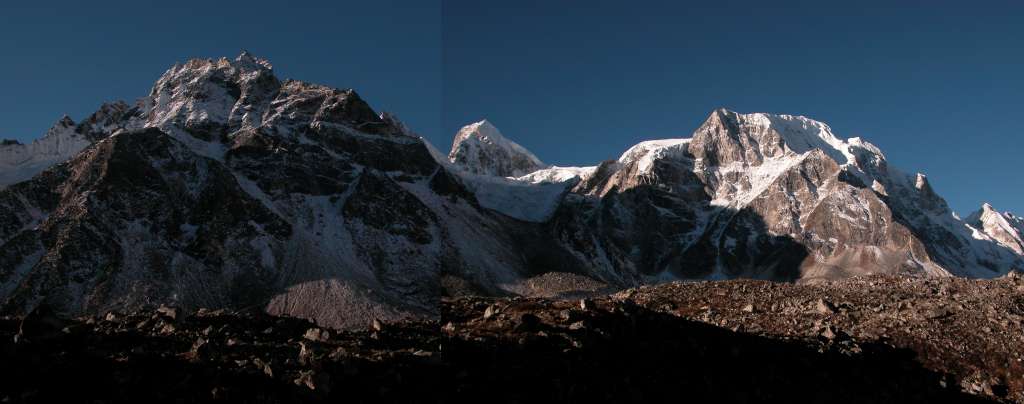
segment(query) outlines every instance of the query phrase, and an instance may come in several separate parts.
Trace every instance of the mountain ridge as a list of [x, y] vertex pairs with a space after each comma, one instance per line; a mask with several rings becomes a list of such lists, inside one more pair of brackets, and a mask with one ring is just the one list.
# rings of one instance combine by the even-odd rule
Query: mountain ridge
[[389, 113], [377, 113], [354, 91], [275, 77], [270, 63], [244, 52], [235, 59], [195, 59], [170, 67], [136, 105], [109, 103], [77, 126], [61, 125], [61, 132], [84, 143], [65, 160], [32, 166], [33, 176], [0, 189], [0, 303], [6, 312], [26, 312], [43, 303], [65, 313], [90, 313], [169, 304], [184, 307], [259, 307], [270, 313], [306, 318], [332, 328], [360, 328], [373, 322], [437, 316], [440, 298], [462, 294], [505, 295], [573, 295], [583, 293], [557, 275], [616, 288], [681, 279], [751, 278], [805, 282], [887, 273], [993, 278], [1023, 265], [1024, 257], [993, 230], [960, 221], [922, 175], [908, 175], [892, 167], [878, 148], [858, 138], [838, 139], [827, 125], [804, 117], [714, 110], [689, 139], [640, 142], [615, 159], [590, 167], [548, 166], [485, 121], [463, 128], [446, 156]]

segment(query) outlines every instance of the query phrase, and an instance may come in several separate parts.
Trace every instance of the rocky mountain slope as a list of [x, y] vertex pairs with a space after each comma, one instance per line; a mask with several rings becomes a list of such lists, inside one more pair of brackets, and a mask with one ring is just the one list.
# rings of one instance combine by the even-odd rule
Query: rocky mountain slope
[[184, 307], [260, 307], [272, 313], [305, 317], [331, 327], [365, 327], [373, 319], [437, 316], [442, 272], [451, 266], [479, 274], [494, 273], [493, 262], [518, 260], [511, 234], [530, 233], [529, 227], [510, 232], [492, 231], [509, 219], [480, 207], [452, 174], [434, 160], [427, 145], [391, 115], [375, 113], [353, 90], [339, 90], [303, 82], [277, 80], [268, 62], [244, 53], [234, 60], [194, 60], [169, 68], [137, 106], [113, 117], [114, 124], [82, 127], [96, 141], [69, 160], [0, 191], [0, 296], [5, 311], [25, 312], [43, 302], [66, 314], [101, 312], [114, 308], [143, 307], [164, 303]]
[[554, 209], [558, 212], [543, 224], [546, 230], [585, 267], [586, 274], [612, 284], [635, 284], [670, 279], [720, 279], [740, 277], [809, 281], [879, 273], [911, 273], [938, 276], [994, 277], [1024, 266], [1024, 258], [1004, 225], [983, 225], [959, 219], [934, 191], [923, 174], [909, 175], [891, 167], [879, 148], [859, 138], [840, 139], [823, 123], [799, 116], [737, 113], [718, 109], [689, 138], [647, 141], [630, 148], [620, 157], [589, 168], [545, 168], [517, 179], [524, 183], [565, 183], [572, 187]]
[[742, 277], [788, 281], [816, 281], [868, 274], [893, 273], [990, 278], [1024, 266], [1014, 216], [981, 213], [975, 220], [958, 220], [921, 174], [909, 175], [890, 167], [880, 149], [860, 139], [840, 139], [824, 124], [804, 117], [714, 111], [691, 138], [648, 141], [632, 147], [618, 158], [592, 167], [550, 167], [485, 121], [462, 128], [446, 157], [390, 114], [376, 112], [354, 92], [276, 77], [269, 62], [244, 53], [232, 60], [194, 60], [169, 68], [137, 104], [110, 103], [80, 124], [65, 119], [33, 146], [7, 145], [5, 178], [32, 177], [0, 189], [0, 303], [5, 312], [25, 313], [44, 303], [67, 315], [170, 304], [185, 308], [250, 308], [311, 319], [326, 327], [363, 328], [373, 321], [439, 316], [439, 299], [446, 295], [572, 295], [676, 279], [720, 279]]

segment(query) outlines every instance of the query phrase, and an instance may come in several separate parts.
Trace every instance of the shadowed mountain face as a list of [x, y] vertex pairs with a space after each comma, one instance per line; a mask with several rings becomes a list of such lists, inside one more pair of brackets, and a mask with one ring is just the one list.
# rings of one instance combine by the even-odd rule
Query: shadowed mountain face
[[[64, 119], [36, 146], [0, 144], [19, 165], [11, 173], [34, 176], [0, 190], [0, 300], [5, 311], [23, 313], [45, 303], [68, 315], [167, 304], [185, 308], [212, 307], [249, 308], [311, 319], [322, 325], [341, 328], [365, 327], [372, 320], [439, 316], [439, 297], [460, 293], [574, 295], [573, 282], [595, 290], [677, 279], [719, 279], [745, 277], [785, 281], [807, 281], [876, 273], [912, 273], [940, 276], [992, 277], [1022, 266], [1019, 232], [999, 215], [984, 215], [966, 224], [955, 217], [922, 175], [910, 176], [891, 168], [878, 148], [859, 139], [838, 139], [825, 124], [802, 117], [715, 111], [691, 138], [649, 141], [636, 145], [618, 158], [593, 167], [549, 167], [484, 120], [461, 131], [447, 159], [390, 114], [378, 114], [352, 90], [340, 90], [302, 82], [277, 80], [269, 63], [245, 53], [233, 60], [194, 60], [170, 68], [135, 106], [113, 102], [79, 124]], [[549, 280], [562, 282], [555, 292]]]
[[70, 159], [0, 191], [0, 297], [7, 312], [23, 313], [44, 302], [67, 314], [99, 312], [167, 303], [184, 307], [260, 307], [271, 313], [306, 317], [333, 328], [364, 327], [373, 319], [437, 316], [441, 272], [448, 267], [480, 272], [495, 259], [476, 253], [470, 243], [489, 243], [513, 261], [515, 252], [503, 232], [471, 228], [481, 224], [499, 226], [507, 219], [474, 205], [472, 196], [432, 156], [427, 146], [391, 115], [378, 115], [353, 90], [339, 90], [296, 81], [279, 82], [266, 62], [244, 54], [233, 60], [195, 60], [170, 68], [134, 109], [104, 115], [116, 124], [79, 126], [94, 142]]

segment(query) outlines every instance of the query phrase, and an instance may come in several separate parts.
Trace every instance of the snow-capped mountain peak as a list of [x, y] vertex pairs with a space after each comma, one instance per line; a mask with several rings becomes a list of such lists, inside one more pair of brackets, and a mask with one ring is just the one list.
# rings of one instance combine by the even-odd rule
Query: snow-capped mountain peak
[[76, 123], [69, 117], [63, 114], [46, 132], [42, 137], [28, 144], [24, 144], [14, 141], [7, 141], [0, 145], [0, 187], [30, 178], [34, 175], [52, 165], [68, 159], [91, 143], [86, 137], [76, 132]]
[[980, 209], [967, 217], [965, 222], [998, 242], [1002, 245], [1013, 250], [1019, 254], [1024, 254], [1024, 218], [1015, 215], [1009, 212], [1000, 212], [988, 203], [984, 203]]
[[266, 59], [256, 57], [244, 49], [235, 59], [236, 64], [244, 66], [250, 70], [258, 70], [261, 68], [272, 70], [273, 68], [272, 64]]
[[75, 126], [75, 121], [67, 115], [65, 114], [54, 123], [44, 136], [45, 137], [58, 135], [61, 132], [63, 132]]
[[693, 135], [696, 157], [709, 160], [710, 165], [744, 162], [750, 164], [760, 164], [764, 159], [776, 158], [788, 153], [800, 155], [815, 150], [820, 150], [841, 166], [856, 164], [854, 149], [858, 148], [871, 152], [878, 152], [878, 148], [858, 138], [842, 139], [835, 135], [827, 124], [802, 116], [779, 114], [757, 113], [742, 114], [724, 109], [715, 110], [700, 128]]
[[452, 147], [448, 157], [450, 162], [463, 170], [475, 174], [503, 177], [519, 177], [546, 167], [544, 163], [532, 153], [520, 145], [502, 135], [496, 127], [485, 119], [465, 126], [459, 130], [454, 139]]

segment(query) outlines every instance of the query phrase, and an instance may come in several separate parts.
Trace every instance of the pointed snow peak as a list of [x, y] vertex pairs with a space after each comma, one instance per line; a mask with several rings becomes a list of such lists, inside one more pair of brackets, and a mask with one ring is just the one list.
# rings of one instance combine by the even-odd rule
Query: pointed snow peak
[[240, 62], [243, 61], [251, 62], [255, 62], [256, 58], [249, 52], [248, 51], [243, 49], [239, 55], [240, 56], [237, 56], [235, 60]]
[[59, 119], [49, 128], [44, 137], [50, 137], [59, 135], [70, 130], [76, 126], [75, 122], [69, 116], [65, 114]]
[[499, 130], [490, 122], [486, 118], [477, 122], [465, 126], [459, 130], [452, 146], [471, 137], [476, 137], [482, 139], [490, 139], [494, 141], [504, 141], [506, 140]]
[[449, 161], [467, 171], [476, 174], [506, 177], [519, 177], [546, 167], [544, 163], [532, 153], [518, 144], [504, 137], [498, 129], [486, 119], [467, 125], [460, 129], [454, 138], [452, 148], [449, 154]]
[[821, 122], [801, 116], [761, 113], [740, 114], [720, 107], [713, 111], [706, 121], [694, 133], [692, 151], [696, 158], [704, 160], [708, 166], [723, 165], [739, 162], [758, 165], [766, 159], [778, 158], [788, 153], [804, 154], [818, 148], [842, 166], [856, 162], [849, 143], [835, 136], [829, 126]]
[[980, 209], [968, 216], [968, 222], [975, 222], [989, 220], [996, 220], [1001, 222], [1012, 223], [1015, 227], [1017, 226], [1024, 225], [1024, 219], [1017, 216], [1010, 212], [1001, 212], [988, 202], [982, 204]]
[[246, 50], [242, 50], [240, 54], [234, 60], [236, 64], [242, 65], [246, 65], [256, 70], [258, 65], [266, 69], [273, 69], [272, 65], [269, 61], [265, 59], [259, 58], [253, 55]]
[[926, 175], [922, 173], [917, 173], [915, 179], [915, 188], [922, 191], [931, 191], [931, 187], [929, 183]]
[[972, 214], [967, 218], [966, 223], [980, 230], [990, 237], [1018, 254], [1024, 254], [1024, 219], [1017, 217], [1011, 213], [1007, 212], [1000, 212], [988, 203], [984, 203], [980, 209]]
[[[207, 131], [213, 128], [252, 126], [258, 125], [267, 106], [281, 87], [281, 83], [274, 75], [268, 62], [244, 52], [233, 60], [222, 58], [217, 60], [205, 59], [193, 59], [168, 69], [155, 83], [149, 95], [140, 105], [140, 114], [146, 126], [154, 126], [169, 130], [171, 126], [183, 126], [187, 129]], [[200, 138], [209, 138], [209, 134], [202, 134]]]

